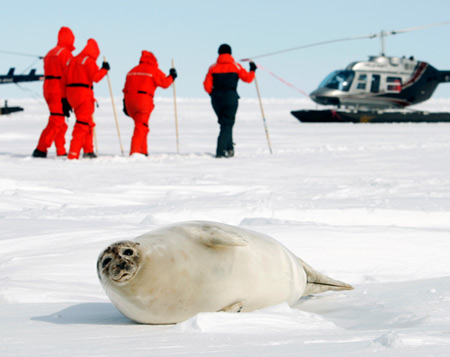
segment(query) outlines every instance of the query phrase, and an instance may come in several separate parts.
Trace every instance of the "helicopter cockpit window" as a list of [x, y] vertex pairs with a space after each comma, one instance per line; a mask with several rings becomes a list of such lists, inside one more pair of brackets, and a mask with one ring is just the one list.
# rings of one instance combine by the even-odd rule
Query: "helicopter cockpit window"
[[401, 92], [401, 88], [402, 84], [401, 79], [400, 77], [387, 77], [386, 81], [387, 83], [387, 85], [386, 90], [389, 92], [394, 92], [398, 93]]
[[354, 71], [348, 70], [341, 71], [337, 71], [333, 72], [325, 78], [319, 86], [319, 88], [327, 88], [334, 89], [342, 91], [348, 91], [352, 83], [355, 74]]

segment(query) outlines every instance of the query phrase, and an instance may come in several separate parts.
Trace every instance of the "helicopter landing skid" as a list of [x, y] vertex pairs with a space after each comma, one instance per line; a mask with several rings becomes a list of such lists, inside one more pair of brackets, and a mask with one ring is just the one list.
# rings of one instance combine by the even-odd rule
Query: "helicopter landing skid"
[[427, 123], [450, 122], [450, 112], [406, 112], [402, 111], [390, 112], [382, 112], [360, 111], [353, 112], [347, 111], [323, 110], [299, 110], [297, 111], [291, 111], [291, 114], [301, 122], [318, 123]]

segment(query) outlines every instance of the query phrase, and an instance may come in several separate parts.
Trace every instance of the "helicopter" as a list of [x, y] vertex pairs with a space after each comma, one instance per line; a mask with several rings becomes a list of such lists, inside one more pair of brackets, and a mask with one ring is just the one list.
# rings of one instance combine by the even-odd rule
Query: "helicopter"
[[440, 83], [450, 82], [450, 70], [441, 71], [425, 62], [417, 60], [413, 57], [390, 57], [385, 55], [385, 37], [411, 31], [450, 24], [450, 22], [441, 23], [388, 32], [381, 31], [380, 33], [320, 42], [257, 56], [251, 59], [325, 44], [359, 39], [380, 37], [381, 43], [381, 50], [379, 56], [370, 56], [367, 61], [356, 61], [351, 63], [344, 69], [336, 70], [329, 74], [309, 96], [316, 104], [332, 106], [336, 109], [326, 110], [307, 110], [291, 111], [292, 115], [301, 121], [310, 122], [403, 122], [407, 121], [422, 122], [450, 121], [450, 113], [439, 113], [407, 112], [402, 110], [412, 105], [424, 102], [430, 98]]
[[318, 104], [339, 106], [360, 110], [400, 109], [426, 101], [431, 97], [439, 83], [450, 82], [450, 71], [440, 71], [425, 62], [417, 61], [412, 57], [406, 58], [381, 56], [371, 56], [368, 61], [360, 61], [351, 63], [343, 70], [334, 71], [322, 81], [318, 88], [310, 94], [310, 98]]
[[[5, 84], [27, 82], [44, 81], [44, 74], [36, 74], [36, 69], [32, 68], [28, 74], [15, 74], [15, 68], [11, 67], [7, 73], [3, 75], [0, 75], [0, 84]], [[0, 115], [4, 115], [9, 114], [15, 112], [23, 111], [23, 108], [19, 107], [9, 107], [6, 100], [4, 106], [0, 108]], [[1, 53], [12, 54], [16, 55], [25, 56], [37, 57], [39, 60], [43, 58], [42, 56], [39, 56], [27, 54], [5, 51], [2, 50]]]
[[[36, 74], [36, 69], [31, 69], [28, 74], [14, 74], [15, 68], [11, 68], [6, 75], [0, 75], [0, 84], [15, 83], [23, 82], [44, 81], [44, 75]], [[0, 114], [3, 115], [9, 114], [14, 112], [23, 111], [23, 108], [19, 107], [10, 107], [7, 105], [7, 101], [5, 101], [5, 106], [0, 108]]]

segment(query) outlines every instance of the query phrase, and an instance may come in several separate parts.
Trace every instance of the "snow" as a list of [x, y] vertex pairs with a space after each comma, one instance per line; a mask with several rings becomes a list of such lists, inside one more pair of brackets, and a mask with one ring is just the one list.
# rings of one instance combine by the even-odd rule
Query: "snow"
[[[99, 159], [72, 161], [56, 157], [52, 147], [48, 159], [34, 159], [30, 156], [47, 121], [47, 109], [43, 100], [10, 99], [8, 105], [22, 105], [26, 111], [0, 118], [0, 238], [2, 257], [0, 264], [0, 356], [47, 356], [51, 355], [98, 356], [246, 355], [360, 356], [372, 353], [384, 356], [449, 356], [450, 339], [450, 124], [305, 124], [297, 121], [289, 111], [314, 106], [306, 99], [263, 99], [273, 154], [269, 152], [258, 101], [254, 99], [241, 99], [235, 131], [236, 156], [230, 160], [213, 158], [218, 130], [215, 116], [207, 99], [178, 98], [180, 150], [177, 154], [172, 99], [157, 98], [150, 124], [149, 157], [127, 155], [133, 124], [117, 107], [122, 143], [126, 153], [122, 157], [110, 99], [101, 97], [96, 114]], [[135, 324], [119, 313], [109, 301], [101, 287], [96, 274], [96, 259], [101, 250], [114, 241], [132, 238], [163, 225], [191, 219], [210, 220], [237, 225], [271, 235], [316, 269], [332, 277], [354, 285], [353, 291], [327, 293], [303, 298], [293, 308], [284, 304], [249, 313], [201, 313], [180, 324], [156, 326]], [[450, 111], [450, 99], [432, 99], [416, 109]], [[69, 121], [68, 142], [74, 121], [72, 116]]]

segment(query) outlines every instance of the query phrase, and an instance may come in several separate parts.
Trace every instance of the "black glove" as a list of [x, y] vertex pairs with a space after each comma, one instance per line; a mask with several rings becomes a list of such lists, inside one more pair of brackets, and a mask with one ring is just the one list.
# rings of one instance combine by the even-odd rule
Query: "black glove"
[[104, 61], [102, 64], [102, 67], [101, 68], [106, 70], [108, 71], [110, 70], [110, 66], [108, 62]]
[[177, 77], [177, 73], [175, 68], [171, 68], [169, 72], [169, 75], [173, 77], [174, 81]]
[[70, 117], [70, 112], [73, 111], [72, 108], [68, 102], [67, 98], [63, 98], [61, 99], [63, 112], [64, 116], [69, 117]]
[[125, 99], [123, 99], [123, 111], [126, 116], [130, 116], [129, 115], [127, 111], [125, 103]]
[[249, 61], [249, 65], [250, 71], [256, 71], [257, 67], [255, 63], [251, 61], [250, 63]]

